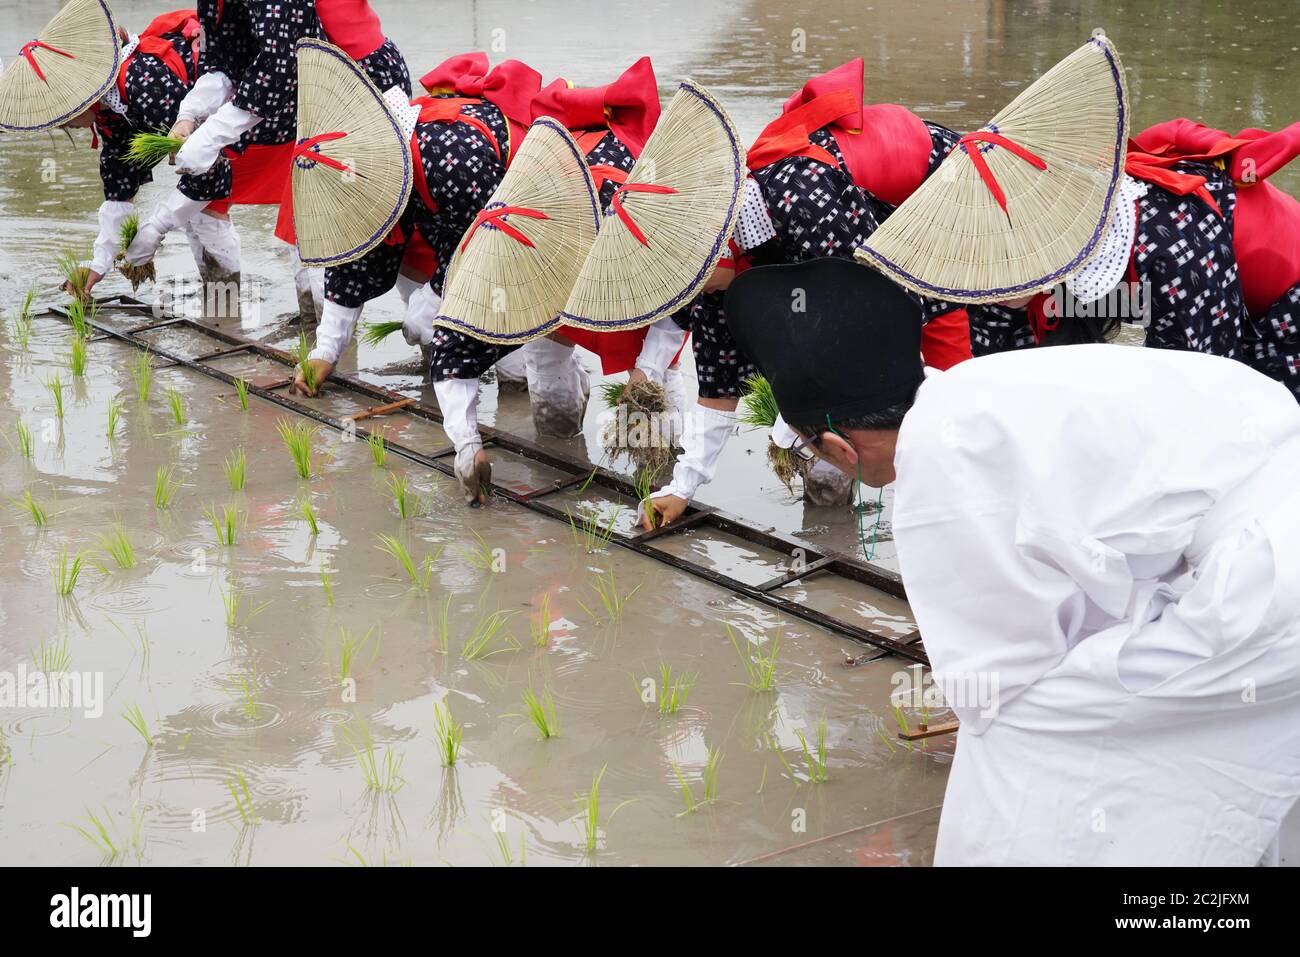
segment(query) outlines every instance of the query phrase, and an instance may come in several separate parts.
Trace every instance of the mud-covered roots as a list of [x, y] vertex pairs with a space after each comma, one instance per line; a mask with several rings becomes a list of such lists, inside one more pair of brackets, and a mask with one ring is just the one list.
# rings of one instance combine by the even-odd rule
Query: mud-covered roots
[[133, 292], [138, 291], [139, 286], [144, 282], [156, 282], [156, 270], [155, 263], [151, 260], [141, 265], [133, 265], [123, 259], [118, 261], [118, 268], [121, 273], [131, 285]]
[[648, 380], [605, 389], [605, 399], [613, 413], [601, 431], [601, 443], [608, 457], [627, 455], [637, 470], [656, 477], [671, 464], [673, 457], [670, 435], [667, 394], [661, 385]]
[[777, 477], [793, 496], [794, 492], [793, 482], [797, 478], [805, 478], [807, 473], [808, 464], [790, 449], [782, 448], [769, 439], [767, 454], [769, 464]]

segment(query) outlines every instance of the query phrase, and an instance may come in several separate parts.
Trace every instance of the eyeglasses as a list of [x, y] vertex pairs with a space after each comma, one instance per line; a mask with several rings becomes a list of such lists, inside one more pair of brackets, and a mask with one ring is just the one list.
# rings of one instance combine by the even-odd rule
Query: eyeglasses
[[817, 457], [821, 442], [821, 432], [806, 439], [800, 437], [788, 450], [806, 462], [811, 462]]

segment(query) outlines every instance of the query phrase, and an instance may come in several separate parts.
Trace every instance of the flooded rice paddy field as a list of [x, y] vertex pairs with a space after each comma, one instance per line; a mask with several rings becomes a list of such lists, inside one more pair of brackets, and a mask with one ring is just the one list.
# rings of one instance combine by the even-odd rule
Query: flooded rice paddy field
[[[32, 666], [34, 653], [66, 650], [72, 670], [104, 675], [103, 716], [29, 707], [0, 709], [7, 761], [0, 773], [0, 863], [487, 863], [509, 855], [535, 863], [923, 864], [929, 862], [952, 738], [909, 752], [896, 742], [888, 696], [902, 663], [889, 659], [847, 670], [840, 662], [858, 646], [622, 549], [585, 551], [565, 525], [507, 504], [467, 511], [451, 481], [392, 456], [378, 469], [365, 446], [324, 428], [313, 437], [317, 477], [298, 480], [275, 426], [293, 415], [255, 398], [245, 414], [228, 385], [178, 368], [159, 368], [149, 403], [137, 400], [128, 345], [95, 340], [84, 379], [69, 374], [67, 325], [38, 318], [26, 349], [14, 342], [12, 319], [26, 289], [56, 302], [58, 253], [90, 247], [100, 198], [95, 155], [83, 134], [5, 137], [0, 146], [0, 512], [0, 673]], [[900, 102], [957, 130], [978, 127], [1032, 78], [1104, 25], [1125, 58], [1137, 127], [1184, 114], [1224, 128], [1279, 127], [1295, 119], [1300, 8], [1288, 0], [1229, 5], [1212, 2], [948, 2], [921, 0], [694, 3], [658, 0], [612, 8], [606, 3], [374, 0], [416, 77], [453, 52], [488, 47], [580, 84], [607, 82], [640, 54], [652, 54], [665, 98], [684, 75], [711, 87], [749, 140], [808, 76], [863, 54], [870, 99]], [[761, 433], [734, 438], [701, 500], [824, 547], [854, 551], [858, 534], [848, 510], [804, 508], [767, 470]], [[243, 240], [246, 308], [230, 330], [285, 346], [297, 333], [287, 251], [271, 237], [272, 210], [245, 207], [234, 212]], [[795, 600], [896, 636], [913, 630], [904, 606], [816, 576], [784, 590]], [[750, 582], [780, 574], [786, 560], [742, 541], [687, 532], [662, 546]], [[339, 368], [432, 402], [412, 351], [399, 338], [348, 350]], [[725, 625], [761, 649], [780, 641], [776, 691], [751, 692]], [[16, 50], [51, 15], [52, 5], [0, 0], [0, 49]], [[480, 420], [533, 439], [527, 398], [484, 385]], [[663, 719], [641, 694], [662, 665], [696, 677], [685, 706]], [[561, 735], [544, 742], [520, 714], [527, 688], [552, 691]], [[434, 705], [446, 702], [465, 734], [454, 771], [438, 762]], [[446, 444], [437, 426], [398, 414], [385, 423], [393, 436], [426, 452]], [[587, 854], [578, 797], [603, 767], [598, 851]], [[432, 555], [427, 592], [411, 585], [376, 535], [396, 536], [418, 562]], [[56, 597], [51, 570], [63, 551], [94, 553], [70, 597]], [[523, 490], [555, 477], [544, 468], [498, 453], [498, 480]], [[699, 801], [711, 748], [721, 753], [714, 804], [687, 815], [677, 769]], [[594, 585], [610, 573], [628, 602], [619, 622], [602, 622]], [[220, 547], [204, 510], [216, 506], [246, 517], [234, 547]], [[812, 745], [825, 718], [829, 778], [812, 784], [798, 733]], [[137, 566], [117, 570], [99, 544], [118, 525], [132, 540]], [[157, 261], [160, 277], [194, 272], [183, 237], [170, 238]], [[511, 616], [478, 661], [464, 658], [465, 641], [496, 613]], [[392, 502], [391, 476], [405, 476], [422, 501], [421, 516], [403, 521]], [[600, 461], [596, 407], [581, 438], [540, 442]], [[222, 462], [241, 446], [249, 464], [246, 490], [230, 493]], [[169, 509], [154, 508], [155, 473], [170, 465], [181, 484]], [[159, 12], [156, 3], [120, 0], [114, 10], [135, 29]], [[400, 761], [398, 790], [370, 789], [362, 765], [373, 754], [379, 777]], [[45, 530], [6, 502], [28, 491], [50, 514]], [[121, 853], [107, 858], [68, 825], [96, 834], [93, 813]], [[58, 427], [45, 381], [57, 372], [66, 386], [64, 419]], [[501, 572], [475, 565], [476, 534], [504, 558]], [[396, 319], [400, 303], [393, 293], [367, 307], [366, 320]], [[593, 495], [567, 491], [548, 500], [611, 514]], [[138, 198], [145, 208], [175, 182], [165, 168]], [[257, 383], [263, 370], [235, 357], [217, 365]], [[124, 408], [116, 441], [106, 438], [107, 407], [118, 396]], [[530, 634], [545, 599], [551, 619], [544, 648]], [[33, 459], [19, 455], [16, 423], [33, 429]], [[318, 401], [336, 416], [356, 403], [338, 392]], [[182, 396], [183, 426], [173, 423], [166, 392]], [[1279, 187], [1300, 191], [1300, 170], [1277, 174]], [[151, 747], [123, 716], [137, 708]], [[300, 513], [305, 498], [318, 516], [314, 535]], [[240, 595], [235, 625], [227, 625], [226, 597]], [[876, 560], [892, 564], [892, 542], [882, 541]], [[342, 685], [344, 641], [355, 648]], [[97, 292], [126, 291], [113, 276]], [[444, 606], [449, 646], [439, 648]], [[332, 605], [320, 575], [330, 569]]]
[[[83, 378], [68, 370], [69, 326], [55, 318], [37, 318], [25, 350], [8, 330], [1, 342], [0, 487], [8, 500], [29, 492], [49, 515], [44, 529], [16, 506], [0, 512], [0, 672], [18, 673], [51, 648], [66, 649], [70, 672], [104, 675], [103, 715], [28, 707], [0, 708], [10, 760], [0, 775], [0, 858], [9, 863], [93, 863], [105, 857], [72, 828], [102, 820], [122, 863], [484, 863], [501, 860], [494, 823], [517, 862], [522, 842], [529, 863], [926, 863], [929, 858], [952, 740], [909, 751], [892, 738], [897, 726], [887, 703], [897, 660], [844, 668], [844, 654], [862, 648], [615, 546], [588, 551], [569, 526], [500, 501], [483, 510], [465, 510], [451, 480], [390, 456], [378, 467], [367, 444], [325, 428], [313, 436], [314, 478], [300, 480], [276, 428], [295, 415], [255, 396], [244, 412], [231, 386], [160, 362], [148, 402], [141, 402], [130, 370], [139, 350], [105, 338], [92, 341]], [[753, 692], [726, 627], [766, 654], [779, 638], [775, 691]], [[873, 607], [826, 592], [821, 599], [892, 635], [912, 630], [899, 603]], [[694, 681], [679, 712], [661, 717], [645, 690], [660, 680], [661, 665]], [[446, 444], [437, 425], [398, 414], [383, 424], [391, 437], [423, 451]], [[601, 833], [595, 855], [586, 851], [577, 796], [601, 769]], [[437, 702], [464, 726], [462, 752], [453, 770], [441, 767], [434, 725]], [[528, 688], [552, 693], [560, 734], [544, 741], [521, 713]], [[678, 769], [699, 802], [710, 748], [721, 752], [714, 803], [687, 814]], [[65, 551], [89, 558], [70, 596], [57, 596], [51, 569]], [[428, 580], [426, 592], [378, 547], [380, 534], [400, 540]], [[136, 566], [121, 570], [104, 550], [103, 538], [120, 527], [132, 543]], [[545, 468], [503, 461], [502, 481], [526, 489], [548, 478]], [[825, 719], [827, 780], [815, 783], [799, 734], [817, 757], [817, 725]], [[168, 509], [155, 508], [155, 473], [170, 465], [180, 485]], [[247, 456], [247, 487], [232, 493], [222, 466], [238, 448]], [[223, 547], [205, 511], [238, 515], [235, 545]], [[419, 502], [419, 517], [401, 518], [391, 488], [403, 477]], [[373, 754], [382, 786], [388, 760], [397, 768], [396, 791], [370, 788], [363, 767]], [[473, 660], [466, 644], [498, 612], [506, 623]], [[610, 621], [595, 588], [603, 578], [627, 605]], [[232, 357], [225, 370], [259, 382], [257, 361]], [[24, 460], [15, 437], [20, 419], [33, 431], [33, 458]], [[337, 391], [325, 407], [338, 416], [361, 406]], [[721, 544], [720, 565], [743, 566], [741, 547]], [[124, 404], [116, 439], [106, 437], [107, 408]], [[65, 382], [61, 425], [47, 382]], [[544, 602], [550, 616], [543, 645], [534, 644]], [[759, 564], [750, 573], [764, 579], [785, 566]], [[179, 427], [169, 400], [173, 388], [183, 401]], [[136, 709], [152, 744], [125, 718]], [[819, 591], [815, 581], [791, 589], [791, 598]], [[315, 534], [301, 513], [304, 500], [317, 516]], [[596, 498], [573, 492], [568, 507]]]

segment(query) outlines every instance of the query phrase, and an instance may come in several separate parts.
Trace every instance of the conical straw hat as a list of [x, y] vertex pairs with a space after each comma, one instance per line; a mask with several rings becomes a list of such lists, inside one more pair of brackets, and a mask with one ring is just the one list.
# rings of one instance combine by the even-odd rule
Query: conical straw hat
[[35, 39], [23, 45], [19, 55], [11, 60], [0, 77], [0, 129], [11, 131], [32, 131], [55, 127], [82, 113], [102, 97], [115, 81], [120, 63], [120, 47], [116, 25], [109, 7], [101, 0], [71, 0], [50, 21]]
[[938, 168], [854, 254], [912, 290], [944, 300], [973, 303], [1018, 298], [1049, 288], [1077, 272], [1099, 248], [1124, 169], [1129, 115], [1123, 67], [1112, 44], [1100, 33], [1037, 80], [980, 130], [965, 137]]
[[517, 345], [546, 333], [561, 323], [559, 316], [600, 227], [600, 203], [583, 154], [561, 123], [545, 116], [534, 122], [499, 186], [461, 242], [450, 263], [444, 296], [434, 324], [455, 328], [483, 341]]
[[302, 262], [326, 267], [356, 260], [384, 240], [404, 212], [413, 185], [412, 156], [409, 138], [381, 93], [345, 51], [322, 41], [304, 38], [298, 42], [298, 94], [297, 139], [292, 176], [294, 226]]
[[728, 114], [707, 91], [685, 80], [664, 113], [624, 185], [617, 192], [560, 318], [565, 324], [598, 331], [645, 326], [687, 304], [701, 288], [724, 251], [738, 215], [744, 152]]

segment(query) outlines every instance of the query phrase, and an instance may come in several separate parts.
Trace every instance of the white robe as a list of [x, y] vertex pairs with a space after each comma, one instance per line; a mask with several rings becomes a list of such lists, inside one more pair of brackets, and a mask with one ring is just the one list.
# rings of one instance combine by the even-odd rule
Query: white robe
[[[926, 379], [897, 439], [894, 530], [902, 576], [938, 682], [962, 721], [939, 830], [935, 863], [951, 865], [1255, 865], [1300, 791], [1300, 407], [1282, 386], [1235, 361], [1191, 353], [1101, 345], [1042, 349], [978, 358]], [[995, 684], [998, 692], [988, 708], [970, 691]]]

